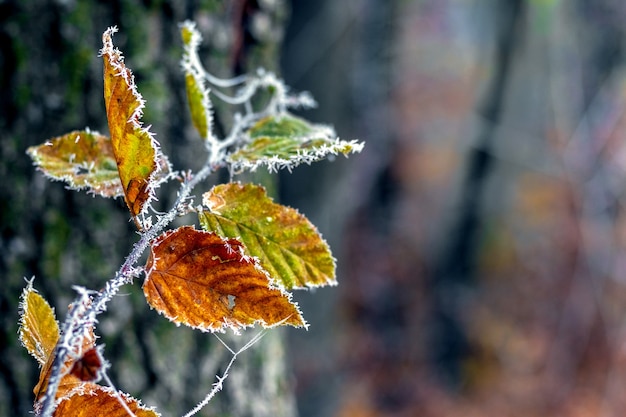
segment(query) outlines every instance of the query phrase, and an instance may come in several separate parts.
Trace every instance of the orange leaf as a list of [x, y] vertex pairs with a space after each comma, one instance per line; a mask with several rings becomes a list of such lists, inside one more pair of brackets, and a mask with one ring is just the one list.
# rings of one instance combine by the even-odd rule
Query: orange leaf
[[[60, 402], [55, 411], [54, 416], [61, 417], [89, 417], [96, 416], [119, 417], [126, 417], [129, 415], [127, 411], [120, 402], [112, 389], [107, 387], [103, 387], [92, 383], [86, 383], [81, 390], [74, 393]], [[122, 393], [120, 395], [132, 413], [138, 417], [157, 417], [161, 415], [153, 410], [144, 406], [140, 401]]]
[[[74, 375], [70, 374], [65, 374], [60, 381], [56, 394], [56, 399], [60, 399], [66, 397], [86, 383]], [[33, 390], [35, 397], [35, 403], [42, 401], [47, 389], [51, 371], [51, 367], [55, 356], [51, 356], [50, 359], [42, 369], [40, 374], [40, 378], [38, 383]], [[68, 361], [64, 367], [64, 371], [68, 369], [72, 361]]]
[[154, 188], [158, 182], [157, 177], [163, 177], [162, 171], [169, 171], [169, 164], [163, 155], [159, 152], [158, 144], [148, 129], [143, 128], [140, 120], [144, 104], [144, 100], [137, 90], [131, 70], [125, 66], [121, 52], [113, 47], [112, 34], [118, 29], [110, 27], [103, 35], [103, 48], [100, 52], [104, 59], [104, 96], [111, 141], [124, 193], [126, 203], [134, 218], [143, 211], [154, 196]]
[[[55, 399], [58, 403], [53, 415], [58, 417], [103, 415], [110, 416], [129, 416], [112, 389], [100, 386], [92, 382], [98, 378], [104, 362], [95, 344], [95, 337], [92, 327], [83, 339], [82, 346], [69, 353], [61, 371], [62, 376], [56, 394]], [[20, 307], [20, 341], [42, 366], [39, 381], [33, 390], [35, 394], [35, 410], [41, 411], [41, 401], [46, 393], [55, 356], [55, 348], [60, 336], [53, 310], [43, 297], [36, 292], [31, 281], [23, 292]], [[139, 401], [124, 394], [119, 394], [129, 409], [138, 417], [155, 417], [160, 415], [143, 405]]]
[[185, 226], [162, 235], [153, 243], [146, 268], [147, 274], [143, 287], [148, 303], [172, 321], [206, 331], [222, 331], [227, 327], [237, 330], [258, 322], [265, 327], [287, 324], [297, 327], [306, 325], [297, 306], [291, 302], [291, 295], [272, 284], [265, 271], [260, 268], [256, 260], [244, 254], [243, 245], [237, 239], [224, 239], [213, 233], [195, 230], [192, 226]]
[[[82, 378], [79, 369], [82, 365], [82, 361], [87, 357], [92, 366], [92, 371], [94, 368], [93, 361], [90, 357], [89, 351], [95, 350], [95, 336], [92, 329], [84, 339], [80, 351], [77, 349], [72, 353], [69, 354], [61, 372], [63, 376], [58, 387], [56, 394], [57, 399], [65, 397], [69, 395], [84, 384], [86, 380]], [[42, 399], [47, 389], [49, 379], [55, 357], [52, 351], [51, 354], [42, 368], [40, 372], [40, 377], [38, 383], [33, 390], [35, 397], [35, 403]], [[99, 370], [101, 366], [101, 361], [98, 369]]]

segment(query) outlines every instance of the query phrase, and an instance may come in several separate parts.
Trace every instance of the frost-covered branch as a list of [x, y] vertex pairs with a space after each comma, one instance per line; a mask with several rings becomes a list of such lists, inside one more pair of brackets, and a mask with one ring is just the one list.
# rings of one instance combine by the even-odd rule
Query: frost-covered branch
[[139, 241], [134, 244], [132, 250], [116, 273], [114, 278], [107, 282], [104, 288], [97, 292], [89, 291], [81, 287], [75, 287], [79, 294], [72, 304], [69, 312], [62, 326], [62, 337], [55, 349], [55, 356], [46, 393], [42, 403], [41, 414], [45, 417], [51, 416], [54, 411], [56, 405], [54, 401], [59, 384], [63, 376], [63, 367], [70, 353], [81, 348], [84, 339], [97, 321], [96, 316], [105, 311], [108, 303], [119, 291], [122, 286], [130, 283], [145, 270], [141, 267], [137, 267], [137, 263], [153, 239], [159, 234], [176, 218], [181, 206], [185, 204], [196, 186], [207, 178], [214, 171], [209, 160], [204, 167], [188, 181], [182, 183], [174, 206], [149, 229], [142, 233]]

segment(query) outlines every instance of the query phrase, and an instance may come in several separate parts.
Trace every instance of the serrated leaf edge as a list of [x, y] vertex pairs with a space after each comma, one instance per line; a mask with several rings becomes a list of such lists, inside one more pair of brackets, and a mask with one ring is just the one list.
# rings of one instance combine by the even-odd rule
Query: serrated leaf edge
[[[334, 278], [330, 278], [322, 283], [304, 282], [305, 286], [294, 282], [290, 289], [303, 289], [318, 288], [328, 286], [337, 286], [338, 282]], [[231, 223], [233, 223], [238, 230], [243, 227], [255, 236], [260, 234], [246, 226], [241, 226], [237, 223], [223, 216], [207, 210], [211, 215], [216, 217], [219, 223], [220, 231], [216, 233], [223, 238], [227, 235], [223, 230], [224, 229], [219, 219], [224, 219]], [[279, 243], [264, 236], [267, 240], [278, 247], [282, 252], [286, 252], [297, 258], [301, 258], [299, 255], [286, 248]], [[319, 236], [322, 243], [330, 251], [330, 247], [317, 228], [311, 224], [313, 226], [315, 233]], [[273, 277], [264, 269], [269, 278], [278, 285], [284, 288], [286, 288], [278, 278]], [[257, 256], [246, 255], [256, 260], [261, 267], [263, 263]], [[241, 238], [241, 234], [232, 238], [239, 240], [245, 246], [245, 244]], [[336, 268], [336, 259], [331, 256], [334, 265]], [[205, 212], [201, 211], [197, 214], [201, 215]], [[298, 274], [292, 272], [293, 276]], [[296, 209], [290, 208], [299, 213]], [[306, 265], [311, 265], [307, 261]]]
[[[334, 129], [330, 126], [322, 124], [315, 124], [294, 116], [289, 113], [282, 113], [273, 117], [277, 120], [284, 118], [292, 119], [296, 122], [304, 123], [311, 129], [307, 134], [293, 135], [280, 135], [272, 136], [260, 134], [250, 134], [250, 130], [254, 130], [255, 126], [251, 127], [249, 131], [244, 134], [244, 144], [227, 155], [226, 159], [231, 172], [236, 174], [246, 170], [254, 172], [261, 166], [265, 166], [270, 173], [275, 173], [282, 169], [286, 169], [290, 172], [296, 167], [302, 164], [309, 164], [322, 160], [329, 156], [335, 156], [342, 154], [346, 157], [351, 153], [360, 153], [364, 147], [364, 143], [357, 140], [344, 141], [337, 137]], [[246, 144], [254, 144], [257, 139], [287, 137], [295, 142], [299, 142], [304, 145], [308, 142], [321, 141], [325, 143], [312, 149], [298, 149], [296, 153], [286, 158], [276, 155], [268, 157], [261, 157], [255, 160], [248, 159], [239, 152], [245, 152]]]
[[[277, 155], [269, 157], [260, 158], [254, 161], [243, 158], [234, 160], [233, 156], [236, 156], [237, 152], [228, 155], [227, 161], [232, 172], [236, 174], [246, 170], [254, 172], [260, 167], [264, 166], [268, 169], [269, 173], [275, 173], [282, 169], [286, 169], [290, 172], [298, 166], [304, 164], [309, 165], [313, 163], [324, 159], [330, 156], [338, 156], [340, 153], [346, 157], [351, 153], [360, 153], [364, 147], [364, 142], [360, 142], [356, 140], [347, 141], [336, 139], [313, 149], [299, 149], [296, 154], [286, 159]], [[319, 137], [303, 137], [302, 142], [313, 140], [319, 140]]]
[[[26, 152], [31, 158], [38, 171], [39, 171], [49, 180], [67, 183], [65, 189], [77, 191], [86, 190], [88, 194], [97, 195], [107, 198], [117, 198], [123, 196], [123, 191], [121, 181], [118, 175], [115, 180], [103, 181], [99, 182], [99, 185], [95, 185], [89, 181], [89, 177], [85, 177], [85, 185], [76, 185], [74, 179], [71, 175], [55, 175], [51, 174], [41, 166], [42, 158], [38, 151], [39, 146], [30, 146]], [[107, 195], [99, 191], [100, 186], [105, 187], [119, 187], [119, 191], [116, 193], [111, 195]], [[92, 131], [88, 126], [84, 130], [87, 134], [105, 136], [97, 131]], [[52, 145], [49, 139], [43, 146]], [[67, 135], [81, 131], [73, 131], [66, 134]], [[62, 135], [51, 140], [57, 139], [66, 135]], [[89, 169], [88, 165], [83, 168]]]
[[162, 415], [152, 406], [146, 406], [141, 400], [130, 395], [122, 391], [118, 391], [111, 387], [104, 386], [97, 384], [87, 382], [78, 386], [65, 395], [54, 400], [57, 407], [64, 401], [69, 400], [75, 396], [94, 396], [99, 395], [98, 391], [108, 394], [114, 400], [119, 401], [118, 394], [124, 401], [131, 402], [135, 402], [138, 409], [145, 411], [149, 411], [160, 417]]
[[[155, 308], [150, 305], [150, 308], [155, 310], [177, 326], [184, 324], [185, 326], [205, 332], [216, 333], [214, 332], [225, 333], [226, 329], [230, 328], [234, 334], [240, 334], [239, 330], [242, 330], [251, 327], [258, 323], [264, 328], [268, 329], [280, 326], [288, 317], [277, 323], [269, 325], [262, 320], [257, 320], [251, 324], [241, 324], [225, 319], [223, 325], [219, 327], [209, 327], [190, 325], [178, 320], [178, 317], [170, 315], [163, 311]], [[299, 315], [303, 324], [295, 327], [303, 327], [308, 330], [308, 325], [297, 302], [293, 300], [293, 295], [279, 282], [272, 278], [268, 272], [262, 266], [258, 259], [245, 253], [243, 250], [239, 252], [242, 261], [251, 261], [252, 265], [268, 279], [268, 289], [278, 290], [292, 304]], [[154, 255], [154, 245], [166, 239], [178, 230], [187, 227], [191, 228], [200, 233], [212, 234], [220, 238], [226, 245], [228, 239], [216, 233], [202, 230], [198, 230], [193, 226], [182, 226], [179, 228], [167, 231], [155, 239], [150, 246], [150, 251], [153, 261], [149, 268], [144, 269], [145, 274], [144, 285], [147, 280], [149, 275], [156, 269], [156, 262], [159, 258]], [[238, 239], [234, 239], [240, 242], [242, 250], [246, 245]]]
[[[223, 238], [234, 238], [241, 242], [247, 251], [247, 246], [241, 237], [241, 233], [233, 237], [227, 236], [219, 219], [223, 219], [233, 224], [239, 232], [241, 226], [257, 237], [259, 233], [249, 227], [236, 222], [225, 217], [216, 210], [212, 210], [213, 204], [208, 197], [217, 186], [203, 194], [203, 204], [207, 209], [206, 211], [217, 218], [220, 230], [215, 232]], [[295, 208], [288, 206], [276, 203], [272, 197], [268, 195], [264, 187], [258, 186], [263, 190], [264, 196], [271, 204], [278, 205], [286, 209], [294, 211], [296, 215], [301, 216], [308, 224], [311, 229], [319, 238], [322, 244], [328, 252], [333, 263], [333, 269], [336, 269], [336, 258], [332, 256], [332, 253], [329, 245], [317, 227], [305, 216]], [[330, 277], [322, 283], [304, 282], [305, 286], [294, 282], [288, 289], [303, 289], [318, 288], [328, 286], [337, 286], [338, 284], [336, 277]], [[282, 251], [287, 252], [297, 258], [301, 258], [299, 255], [286, 248], [278, 242], [274, 241], [263, 235], [267, 240], [275, 245]], [[281, 287], [286, 288], [278, 278], [273, 277], [266, 271], [271, 280]], [[262, 267], [263, 263], [257, 256], [248, 255], [257, 260], [258, 264]], [[198, 213], [199, 220], [204, 213], [203, 206]], [[234, 182], [230, 185], [236, 184], [240, 186], [245, 187], [241, 182]], [[293, 275], [298, 275], [294, 272]], [[304, 262], [308, 265], [311, 264]]]

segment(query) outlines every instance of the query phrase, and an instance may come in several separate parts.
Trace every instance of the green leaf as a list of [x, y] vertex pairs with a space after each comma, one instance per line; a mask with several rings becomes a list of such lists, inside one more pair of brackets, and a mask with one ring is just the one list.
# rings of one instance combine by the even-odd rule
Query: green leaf
[[207, 92], [201, 88], [201, 81], [194, 72], [186, 72], [185, 77], [187, 97], [193, 124], [203, 139], [209, 137], [209, 126], [211, 125], [212, 117]]
[[184, 46], [184, 51], [182, 61], [182, 65], [185, 76], [185, 80], [188, 103], [193, 124], [200, 134], [202, 138], [206, 140], [210, 138], [213, 120], [212, 111], [212, 106], [209, 97], [209, 90], [205, 86], [197, 55], [197, 48], [201, 41], [201, 37], [195, 26], [192, 22], [186, 21], [181, 28], [181, 35]]
[[284, 168], [291, 169], [303, 163], [309, 164], [332, 155], [342, 154], [346, 156], [351, 153], [360, 152], [363, 147], [363, 143], [354, 140], [350, 141], [344, 141], [337, 138], [333, 129], [328, 126], [313, 124], [289, 114], [283, 114], [276, 116], [269, 116], [259, 121], [247, 131], [248, 143], [228, 156], [228, 161], [233, 171], [237, 172], [245, 170], [255, 171], [259, 166], [266, 166], [271, 173]]
[[267, 196], [264, 188], [253, 184], [228, 183], [216, 186], [203, 196], [203, 202], [209, 210], [199, 213], [199, 220], [205, 230], [215, 232], [224, 238], [236, 238], [244, 244], [248, 254], [258, 258], [262, 267], [269, 273], [271, 277], [288, 289], [336, 285], [335, 274], [335, 262], [328, 246], [315, 227], [307, 218], [292, 208], [275, 203]]
[[117, 197], [122, 195], [123, 191], [110, 139], [104, 135], [88, 130], [76, 131], [54, 138], [41, 145], [28, 148], [27, 153], [32, 158], [35, 165], [50, 178], [66, 182], [71, 189], [84, 189], [104, 197]]

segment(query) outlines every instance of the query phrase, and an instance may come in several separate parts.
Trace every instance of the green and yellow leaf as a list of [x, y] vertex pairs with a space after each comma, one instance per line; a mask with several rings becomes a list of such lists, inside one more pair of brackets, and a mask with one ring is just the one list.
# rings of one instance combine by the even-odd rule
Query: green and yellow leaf
[[142, 127], [141, 119], [144, 100], [137, 90], [131, 70], [125, 66], [121, 52], [113, 46], [112, 35], [118, 29], [110, 27], [103, 35], [103, 47], [101, 51], [104, 62], [104, 96], [111, 142], [126, 202], [134, 218], [143, 211], [154, 196], [154, 189], [169, 170], [169, 164], [158, 148], [158, 144], [148, 129]]
[[303, 163], [307, 164], [340, 154], [346, 156], [351, 153], [360, 152], [363, 147], [363, 143], [354, 140], [346, 141], [338, 139], [333, 129], [327, 126], [312, 124], [303, 119], [287, 114], [283, 114], [276, 116], [269, 116], [259, 121], [247, 131], [248, 143], [228, 156], [228, 162], [234, 172], [245, 170], [255, 171], [259, 166], [266, 166], [271, 173], [284, 168], [291, 169]]
[[184, 47], [184, 51], [182, 61], [182, 67], [185, 74], [185, 79], [187, 96], [192, 122], [202, 138], [208, 140], [212, 134], [211, 130], [213, 121], [212, 108], [208, 88], [206, 88], [199, 64], [197, 54], [197, 48], [201, 41], [201, 37], [194, 24], [188, 21], [183, 24], [181, 28], [181, 35]]
[[263, 187], [251, 184], [230, 183], [216, 186], [203, 196], [203, 203], [209, 210], [199, 213], [199, 220], [204, 230], [215, 232], [224, 238], [236, 238], [244, 244], [248, 254], [259, 259], [261, 266], [269, 273], [271, 277], [288, 289], [335, 285], [335, 261], [326, 242], [322, 238], [315, 226], [304, 216], [295, 209], [274, 203], [267, 195]]
[[75, 131], [52, 139], [41, 145], [28, 148], [27, 152], [37, 167], [52, 179], [66, 182], [71, 189], [84, 189], [104, 197], [117, 197], [123, 195], [123, 191], [110, 139], [106, 136], [87, 130]]
[[256, 260], [244, 254], [242, 244], [234, 239], [224, 239], [216, 234], [197, 230], [189, 226], [184, 227], [165, 233], [154, 241], [146, 267], [147, 275], [143, 285], [144, 293], [149, 304], [166, 317], [176, 323], [210, 332], [221, 331], [229, 327], [235, 331], [258, 322], [265, 328], [280, 325], [305, 326], [304, 321], [296, 304], [292, 303], [290, 294], [274, 286], [265, 272], [257, 264]]
[[188, 71], [185, 75], [187, 97], [193, 124], [198, 131], [202, 138], [207, 138], [209, 134], [209, 127], [211, 123], [211, 109], [203, 103], [209, 103], [207, 97], [209, 96], [200, 88], [201, 83], [196, 74]]

